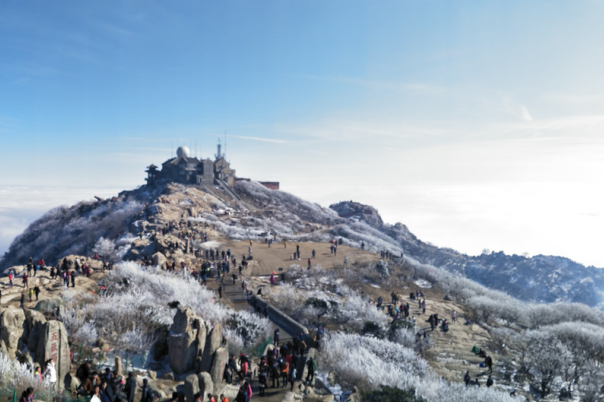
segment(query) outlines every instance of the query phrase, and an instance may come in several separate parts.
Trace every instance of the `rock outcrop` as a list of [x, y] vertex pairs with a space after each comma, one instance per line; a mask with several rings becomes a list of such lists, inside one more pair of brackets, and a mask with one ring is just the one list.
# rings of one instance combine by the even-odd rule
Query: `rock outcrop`
[[166, 269], [166, 266], [167, 260], [163, 253], [157, 252], [156, 253], [152, 255], [153, 266], [154, 265], [159, 267], [162, 269]]
[[228, 348], [223, 345], [222, 324], [216, 324], [209, 332], [205, 322], [194, 313], [190, 308], [180, 307], [175, 315], [167, 340], [170, 365], [175, 374], [179, 375], [194, 371], [198, 373], [206, 373], [217, 383], [221, 382], [224, 366], [228, 360]]
[[173, 371], [177, 374], [183, 374], [194, 369], [196, 360], [198, 347], [197, 341], [197, 331], [193, 326], [195, 320], [199, 320], [191, 309], [182, 307], [178, 309], [174, 319], [168, 337], [169, 359], [170, 365]]
[[213, 382], [217, 384], [222, 382], [224, 370], [226, 365], [228, 364], [229, 356], [228, 349], [221, 346], [214, 354], [211, 368], [209, 372]]
[[11, 360], [15, 359], [17, 351], [21, 349], [20, 344], [21, 339], [25, 331], [25, 315], [23, 309], [11, 308], [10, 308], [0, 310], [0, 342], [3, 343], [8, 355]]
[[214, 357], [215, 352], [221, 347], [223, 337], [222, 332], [222, 325], [218, 322], [212, 329], [206, 338], [205, 347], [204, 346], [201, 368], [201, 372], [209, 372], [211, 368]]
[[377, 210], [373, 207], [355, 202], [351, 201], [345, 201], [336, 204], [332, 204], [329, 208], [337, 212], [340, 217], [345, 218], [359, 217], [358, 218], [364, 221], [374, 228], [381, 228], [384, 224], [382, 219]]
[[65, 377], [70, 372], [70, 350], [67, 336], [67, 332], [62, 322], [52, 320], [44, 324], [36, 349], [36, 361], [42, 366], [48, 360], [52, 358], [54, 360], [57, 373], [57, 387], [64, 388]]

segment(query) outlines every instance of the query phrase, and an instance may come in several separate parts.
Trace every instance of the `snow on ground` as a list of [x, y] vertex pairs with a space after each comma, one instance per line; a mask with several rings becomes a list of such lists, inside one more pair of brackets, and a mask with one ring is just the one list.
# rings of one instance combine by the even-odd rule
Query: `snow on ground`
[[433, 287], [433, 285], [429, 282], [426, 280], [422, 279], [418, 279], [413, 282], [419, 287], [429, 289]]

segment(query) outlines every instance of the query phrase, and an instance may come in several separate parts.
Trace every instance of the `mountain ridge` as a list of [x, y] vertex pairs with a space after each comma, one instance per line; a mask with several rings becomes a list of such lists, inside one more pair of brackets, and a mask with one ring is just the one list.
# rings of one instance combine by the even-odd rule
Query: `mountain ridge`
[[[508, 255], [502, 252], [470, 256], [448, 248], [440, 248], [418, 239], [403, 223], [385, 224], [376, 208], [353, 201], [343, 201], [326, 208], [281, 191], [270, 190], [254, 182], [242, 182], [232, 187], [242, 199], [235, 202], [219, 188], [208, 186], [192, 186], [170, 183], [159, 186], [142, 186], [134, 190], [124, 191], [112, 199], [81, 202], [70, 207], [60, 207], [49, 211], [33, 223], [13, 241], [8, 251], [0, 260], [0, 269], [25, 263], [30, 256], [42, 256], [50, 263], [67, 254], [89, 254], [98, 238], [107, 238], [126, 250], [131, 242], [129, 236], [136, 236], [145, 226], [155, 224], [162, 209], [169, 207], [190, 218], [212, 222], [229, 237], [243, 239], [249, 234], [257, 236], [273, 233], [293, 241], [326, 241], [340, 237], [350, 246], [359, 247], [363, 245], [376, 251], [389, 251], [397, 255], [403, 254], [420, 262], [443, 268], [457, 275], [466, 277], [490, 288], [503, 291], [521, 300], [552, 303], [557, 301], [578, 302], [593, 307], [604, 308], [604, 269], [584, 266], [564, 257], [539, 255], [531, 257]], [[229, 207], [243, 212], [242, 217], [235, 219], [223, 216]], [[193, 193], [195, 188], [212, 198], [207, 203], [200, 193], [187, 199], [187, 193]], [[180, 198], [179, 205], [170, 205], [170, 197]]]

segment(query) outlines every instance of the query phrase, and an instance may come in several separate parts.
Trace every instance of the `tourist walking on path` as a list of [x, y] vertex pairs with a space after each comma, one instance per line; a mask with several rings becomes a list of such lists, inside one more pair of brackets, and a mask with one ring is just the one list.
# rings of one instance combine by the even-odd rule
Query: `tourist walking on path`
[[316, 370], [316, 363], [313, 357], [311, 356], [307, 362], [308, 373], [306, 378], [306, 382], [310, 384], [311, 384], [314, 379], [314, 377]]

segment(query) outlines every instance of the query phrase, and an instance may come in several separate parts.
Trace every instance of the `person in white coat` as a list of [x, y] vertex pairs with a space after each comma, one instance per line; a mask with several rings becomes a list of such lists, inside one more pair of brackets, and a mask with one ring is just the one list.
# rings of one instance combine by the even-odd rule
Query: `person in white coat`
[[57, 389], [56, 388], [57, 375], [54, 361], [51, 357], [46, 363], [46, 367], [43, 375], [45, 380], [50, 384], [53, 389]]

